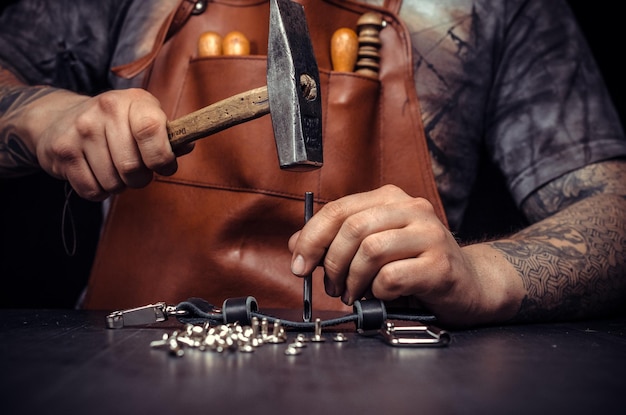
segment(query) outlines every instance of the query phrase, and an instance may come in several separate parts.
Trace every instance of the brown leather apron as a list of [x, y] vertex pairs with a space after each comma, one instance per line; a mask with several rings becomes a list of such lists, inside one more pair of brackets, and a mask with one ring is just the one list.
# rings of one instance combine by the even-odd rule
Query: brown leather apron
[[[412, 195], [430, 199], [444, 224], [446, 219], [437, 191], [424, 136], [417, 95], [414, 86], [410, 39], [407, 30], [396, 14], [400, 1], [391, 1], [383, 9], [342, 0], [303, 0], [321, 78], [324, 166], [312, 172], [290, 172], [279, 169], [270, 115], [234, 127], [197, 142], [194, 152], [179, 159], [179, 171], [172, 177], [158, 177], [144, 189], [128, 190], [114, 198], [97, 253], [84, 304], [87, 309], [127, 308], [162, 300], [173, 304], [191, 297], [201, 297], [219, 306], [226, 298], [252, 295], [262, 307], [302, 308], [303, 281], [290, 273], [291, 254], [287, 247], [288, 238], [304, 224], [304, 192], [314, 192], [316, 212], [324, 203], [349, 194], [371, 190], [390, 182]], [[215, 0], [199, 15], [183, 15], [184, 24], [155, 53], [156, 57], [146, 77], [146, 88], [159, 98], [166, 113], [173, 119], [235, 94], [265, 85], [269, 3], [264, 0]], [[381, 66], [379, 80], [352, 73], [340, 73], [331, 70], [329, 46], [332, 33], [339, 27], [356, 28], [356, 21], [364, 12], [379, 11], [387, 23], [381, 34]], [[196, 58], [196, 42], [200, 34], [209, 30], [223, 34], [235, 30], [243, 31], [251, 41], [251, 56]], [[321, 274], [316, 272], [313, 289], [313, 308], [345, 310], [340, 300], [325, 295]], [[192, 1], [184, 0], [181, 5], [188, 8]], [[167, 21], [181, 19], [180, 14]]]

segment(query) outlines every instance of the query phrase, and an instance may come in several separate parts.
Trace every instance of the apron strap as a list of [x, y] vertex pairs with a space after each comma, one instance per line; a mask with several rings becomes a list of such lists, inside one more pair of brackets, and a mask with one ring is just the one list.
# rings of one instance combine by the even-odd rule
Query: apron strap
[[383, 7], [395, 14], [399, 14], [400, 8], [402, 4], [402, 0], [385, 0], [384, 3]]

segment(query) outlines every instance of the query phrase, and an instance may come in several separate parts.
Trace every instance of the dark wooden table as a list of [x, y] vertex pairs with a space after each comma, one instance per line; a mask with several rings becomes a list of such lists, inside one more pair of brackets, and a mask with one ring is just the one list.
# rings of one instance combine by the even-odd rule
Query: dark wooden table
[[308, 344], [298, 356], [284, 355], [286, 344], [265, 345], [250, 353], [232, 352], [222, 353], [188, 350], [183, 357], [177, 358], [149, 346], [150, 342], [183, 326], [175, 320], [147, 327], [114, 329], [105, 329], [104, 312], [45, 310], [0, 310], [0, 413], [8, 415], [37, 413], [60, 414], [321, 414], [573, 414], [626, 413], [626, 318], [557, 324], [492, 327], [452, 332], [452, 342], [445, 348], [400, 348], [388, 346], [378, 337], [365, 337], [347, 329], [348, 342], [333, 343], [330, 331], [326, 343]]

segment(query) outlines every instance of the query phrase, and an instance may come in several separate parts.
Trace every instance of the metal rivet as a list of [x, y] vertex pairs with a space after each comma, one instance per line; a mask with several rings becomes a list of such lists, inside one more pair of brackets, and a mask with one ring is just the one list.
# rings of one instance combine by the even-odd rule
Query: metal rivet
[[297, 355], [301, 354], [301, 349], [290, 345], [285, 350], [285, 355]]
[[291, 343], [289, 347], [302, 348], [307, 347], [306, 343], [298, 340], [295, 340], [295, 341]]
[[311, 338], [312, 343], [313, 342], [323, 342], [326, 340], [325, 339], [322, 335], [322, 331], [321, 320], [320, 318], [316, 318], [315, 323], [315, 327], [314, 334]]
[[198, 0], [199, 1], [196, 1], [192, 14], [196, 15], [203, 13], [206, 9], [207, 5], [207, 2], [204, 0]]
[[273, 331], [272, 335], [267, 337], [267, 342], [275, 344], [280, 343], [284, 343], [286, 340], [286, 333], [279, 319], [276, 319], [273, 326]]

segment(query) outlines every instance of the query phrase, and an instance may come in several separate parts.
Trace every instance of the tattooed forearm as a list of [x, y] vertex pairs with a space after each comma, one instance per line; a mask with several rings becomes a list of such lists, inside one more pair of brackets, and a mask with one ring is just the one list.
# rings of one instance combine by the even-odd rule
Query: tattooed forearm
[[15, 127], [21, 109], [44, 96], [54, 91], [54, 88], [46, 87], [32, 87], [22, 84], [11, 73], [0, 66], [0, 176], [6, 177], [23, 175], [38, 170], [37, 160], [18, 133]]
[[18, 136], [9, 132], [2, 131], [0, 134], [0, 176], [8, 177], [9, 176], [16, 176], [36, 170], [38, 165], [36, 157], [30, 152], [26, 146]]
[[565, 175], [549, 183], [527, 198], [523, 206], [524, 212], [531, 222], [535, 222], [551, 215], [587, 197], [602, 193], [612, 193], [626, 196], [626, 190], [624, 185], [626, 178], [625, 160], [614, 160], [590, 165]]
[[533, 225], [505, 241], [493, 242], [492, 246], [501, 251], [518, 272], [521, 277], [527, 293], [515, 321], [557, 320], [601, 315], [623, 306], [623, 299], [626, 294], [626, 200], [620, 195], [603, 194], [588, 198], [543, 221]]

